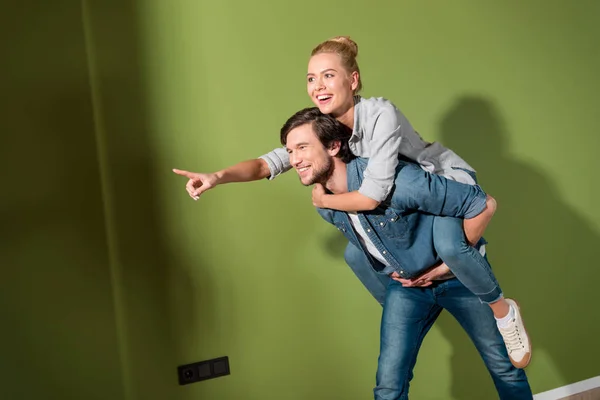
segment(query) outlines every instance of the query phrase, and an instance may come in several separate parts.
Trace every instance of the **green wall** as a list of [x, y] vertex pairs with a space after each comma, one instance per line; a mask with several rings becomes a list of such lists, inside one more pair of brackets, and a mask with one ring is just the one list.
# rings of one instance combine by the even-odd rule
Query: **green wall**
[[[10, 195], [3, 197], [2, 239], [10, 286], [0, 294], [10, 329], [3, 329], [0, 338], [9, 348], [1, 375], [12, 398], [70, 398], [60, 391], [67, 385], [74, 398], [145, 400], [230, 399], [365, 399], [371, 396], [377, 357], [380, 309], [346, 267], [342, 258], [343, 241], [336, 230], [321, 221], [310, 205], [310, 189], [300, 185], [292, 172], [273, 181], [223, 186], [192, 202], [184, 190], [185, 180], [170, 173], [172, 167], [208, 172], [262, 154], [278, 145], [278, 129], [290, 114], [310, 104], [303, 85], [306, 64], [311, 47], [328, 37], [348, 33], [358, 42], [365, 95], [392, 98], [426, 139], [443, 141], [474, 165], [484, 188], [498, 199], [499, 211], [489, 230], [489, 255], [506, 293], [520, 300], [536, 352], [528, 373], [535, 393], [599, 375], [597, 339], [600, 335], [595, 248], [600, 238], [600, 213], [594, 208], [597, 197], [595, 151], [600, 144], [596, 134], [600, 60], [596, 47], [600, 32], [594, 23], [600, 9], [596, 1], [554, 2], [401, 1], [368, 6], [363, 2], [244, 2], [87, 0], [52, 6], [35, 15], [14, 3], [2, 17], [2, 50], [10, 61], [10, 74], [3, 74], [3, 121], [2, 158]], [[465, 334], [453, 319], [444, 314], [424, 342], [411, 391], [418, 400], [494, 398], [491, 381]], [[176, 365], [224, 355], [229, 355], [233, 375], [184, 387], [176, 386]], [[17, 367], [32, 365], [45, 375], [34, 385]], [[81, 376], [73, 389], [72, 376]]]
[[2, 59], [0, 78], [0, 152], [2, 192], [0, 199], [0, 252], [1, 256], [0, 311], [2, 318], [0, 330], [0, 398], [4, 400], [117, 400], [124, 399], [122, 370], [119, 355], [112, 282], [105, 228], [99, 165], [97, 154], [89, 73], [80, 0], [62, 0], [45, 3], [9, 0], [0, 6], [0, 52]]

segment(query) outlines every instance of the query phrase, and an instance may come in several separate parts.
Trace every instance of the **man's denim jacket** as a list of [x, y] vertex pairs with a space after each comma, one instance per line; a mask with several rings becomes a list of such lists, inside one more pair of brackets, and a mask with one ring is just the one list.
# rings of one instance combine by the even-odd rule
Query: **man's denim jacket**
[[[335, 225], [357, 249], [361, 249], [363, 254], [359, 252], [350, 252], [363, 261], [367, 260], [374, 271], [386, 275], [395, 271], [405, 278], [415, 277], [440, 261], [433, 244], [433, 223], [435, 216], [446, 216], [464, 218], [471, 218], [482, 212], [486, 205], [486, 195], [478, 185], [466, 185], [425, 171], [416, 164], [401, 159], [397, 167], [394, 187], [388, 198], [372, 211], [359, 212], [358, 216], [363, 228], [375, 246], [391, 266], [387, 267], [370, 255], [359, 240], [345, 211], [316, 208], [320, 215], [328, 222]], [[347, 177], [348, 191], [355, 191], [360, 187], [368, 159], [356, 158], [347, 164]], [[351, 260], [347, 249], [346, 261], [355, 270], [357, 260]], [[363, 284], [367, 285], [356, 271]], [[367, 287], [376, 298], [371, 288]]]

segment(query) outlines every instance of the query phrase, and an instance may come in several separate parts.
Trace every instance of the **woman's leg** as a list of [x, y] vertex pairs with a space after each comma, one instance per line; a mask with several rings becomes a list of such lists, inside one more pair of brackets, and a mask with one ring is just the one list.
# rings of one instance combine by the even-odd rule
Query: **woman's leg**
[[483, 302], [488, 304], [496, 302], [502, 298], [502, 292], [489, 264], [482, 254], [475, 248], [469, 245], [463, 230], [463, 220], [458, 218], [437, 216], [434, 220], [433, 231], [434, 246], [438, 254], [458, 279], [464, 285]]
[[458, 280], [482, 302], [489, 305], [496, 319], [498, 328], [503, 338], [513, 365], [519, 368], [527, 367], [531, 357], [531, 345], [521, 317], [519, 308], [514, 300], [504, 298], [500, 287], [485, 256], [476, 249], [468, 244], [464, 233], [461, 219], [446, 217], [435, 217], [434, 222], [434, 246], [440, 257], [448, 266]]

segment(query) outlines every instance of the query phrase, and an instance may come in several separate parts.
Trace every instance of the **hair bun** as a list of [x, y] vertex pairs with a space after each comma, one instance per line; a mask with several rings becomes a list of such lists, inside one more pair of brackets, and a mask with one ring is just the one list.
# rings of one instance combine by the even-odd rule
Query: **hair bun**
[[354, 57], [357, 57], [358, 53], [358, 46], [356, 42], [352, 40], [349, 36], [337, 36], [330, 39], [329, 40], [343, 44], [348, 47]]
[[348, 74], [354, 73], [354, 72], [358, 73], [358, 84], [354, 91], [355, 96], [362, 88], [362, 83], [360, 79], [360, 71], [356, 60], [358, 53], [358, 45], [348, 36], [336, 36], [325, 41], [316, 46], [311, 53], [311, 57], [315, 56], [322, 53], [327, 53], [336, 54], [340, 59], [342, 65]]

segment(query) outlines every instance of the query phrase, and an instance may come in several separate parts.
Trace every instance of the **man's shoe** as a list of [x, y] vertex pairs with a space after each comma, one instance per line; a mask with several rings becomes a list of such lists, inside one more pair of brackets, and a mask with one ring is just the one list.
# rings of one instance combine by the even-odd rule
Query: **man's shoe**
[[507, 298], [506, 301], [511, 305], [514, 310], [514, 316], [511, 320], [508, 327], [504, 328], [498, 327], [506, 346], [511, 363], [517, 368], [523, 369], [528, 365], [531, 359], [531, 346], [529, 338], [524, 326], [519, 307], [516, 301]]

